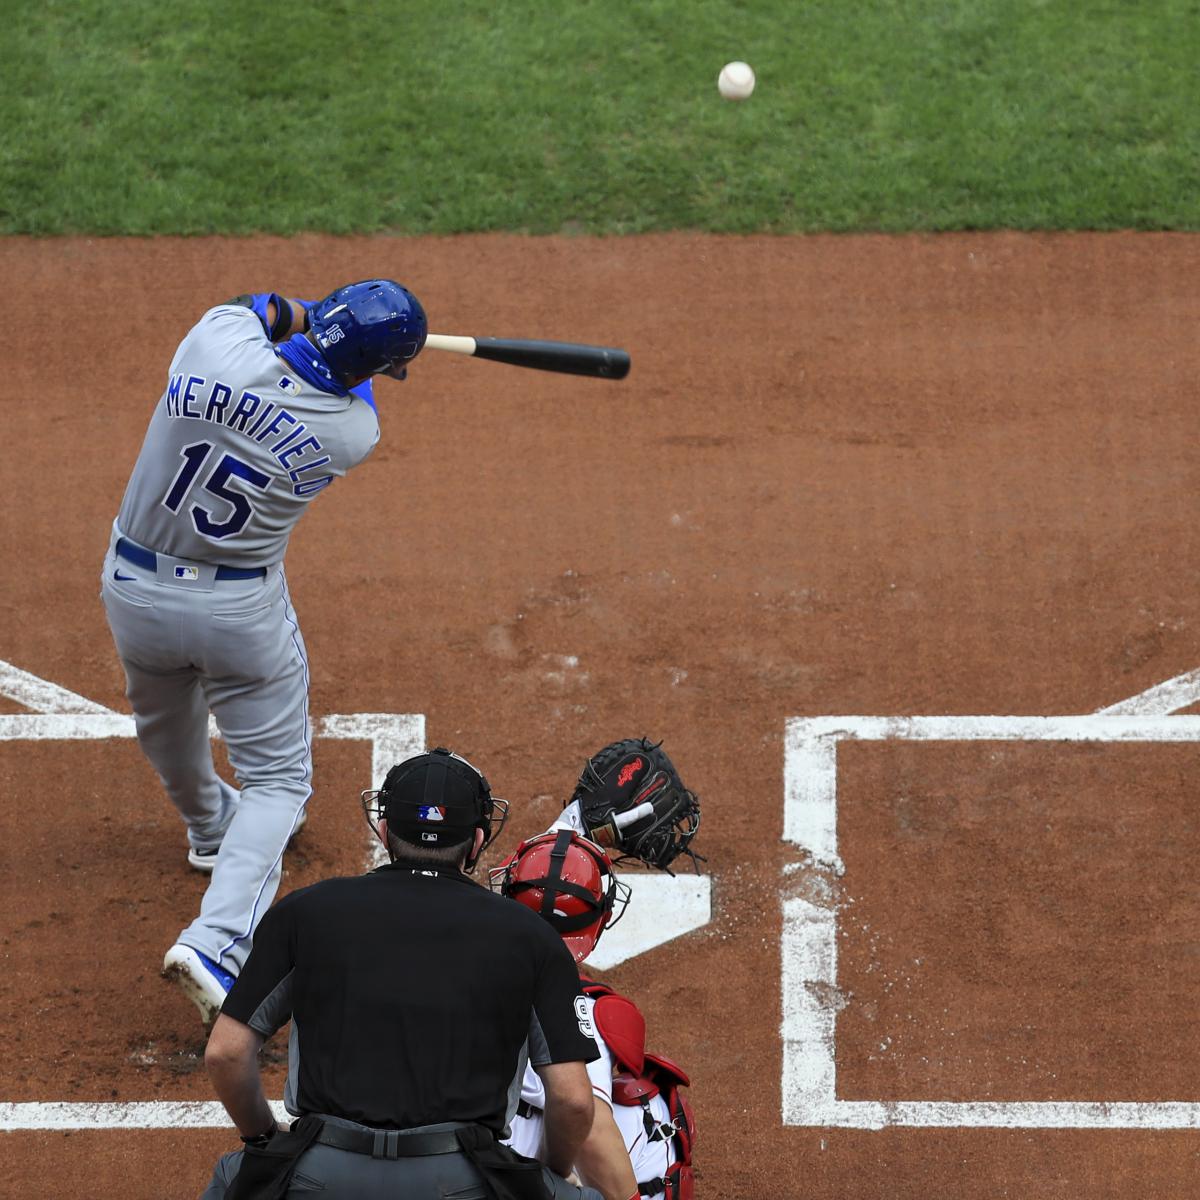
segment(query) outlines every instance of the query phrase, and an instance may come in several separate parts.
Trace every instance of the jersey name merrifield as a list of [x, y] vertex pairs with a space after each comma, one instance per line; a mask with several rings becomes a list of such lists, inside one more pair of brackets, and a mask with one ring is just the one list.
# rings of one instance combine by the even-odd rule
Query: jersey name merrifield
[[146, 548], [179, 557], [244, 567], [272, 566], [283, 559], [290, 533], [309, 501], [368, 455], [380, 437], [374, 408], [357, 396], [336, 397], [295, 376], [275, 351], [255, 313], [238, 305], [221, 305], [207, 312], [182, 341], [172, 362], [167, 386], [157, 406], [123, 500], [117, 524], [123, 534]]

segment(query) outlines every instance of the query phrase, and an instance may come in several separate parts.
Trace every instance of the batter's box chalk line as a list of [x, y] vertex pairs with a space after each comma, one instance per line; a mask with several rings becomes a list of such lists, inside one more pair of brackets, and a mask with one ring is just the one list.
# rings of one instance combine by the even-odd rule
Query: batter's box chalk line
[[[1032, 1102], [850, 1101], [837, 1098], [836, 1058], [837, 982], [837, 908], [826, 896], [797, 896], [793, 886], [783, 896], [781, 963], [782, 1013], [782, 1121], [789, 1126], [879, 1129], [889, 1126], [930, 1127], [1105, 1129], [1200, 1129], [1200, 1102]], [[1200, 701], [1200, 669], [1176, 677], [1135, 696], [1086, 716], [791, 717], [786, 723], [784, 840], [799, 849], [803, 861], [784, 870], [793, 883], [799, 866], [810, 878], [843, 874], [837, 839], [837, 749], [843, 741], [1200, 742], [1200, 716], [1172, 715]]]
[[[606, 970], [707, 924], [711, 918], [710, 878], [706, 876], [621, 873], [618, 878], [631, 886], [638, 901], [619, 924], [608, 932], [589, 961], [597, 970]], [[0, 661], [0, 694], [31, 711], [19, 714], [0, 714], [0, 741], [51, 741], [96, 740], [136, 737], [133, 719], [6, 662]], [[0, 1103], [0, 1130], [118, 1128], [193, 1128], [226, 1127], [230, 1124], [220, 1104], [176, 1101], [115, 1103]], [[328, 715], [314, 722], [314, 735], [325, 738], [371, 743], [371, 777], [378, 788], [392, 765], [425, 749], [425, 719], [423, 714], [358, 713]], [[378, 865], [385, 857], [381, 846], [372, 836], [366, 854], [366, 866]], [[210, 735], [219, 737], [215, 724], [210, 720]], [[285, 1115], [281, 1106], [276, 1105], [281, 1120]]]

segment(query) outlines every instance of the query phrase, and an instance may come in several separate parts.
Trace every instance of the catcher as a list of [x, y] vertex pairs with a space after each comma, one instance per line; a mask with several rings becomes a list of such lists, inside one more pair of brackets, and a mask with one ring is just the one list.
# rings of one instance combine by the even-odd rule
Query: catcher
[[[578, 824], [607, 836], [624, 852], [618, 862], [636, 857], [665, 871], [681, 852], [697, 860], [689, 845], [699, 826], [699, 801], [684, 785], [660, 745], [638, 738], [610, 744], [589, 760], [557, 827], [522, 844], [507, 863], [489, 873], [493, 888], [535, 910], [558, 931], [577, 962], [582, 963], [591, 953], [603, 931], [621, 919], [632, 890], [618, 879], [603, 848], [575, 831]], [[681, 1089], [689, 1085], [688, 1076], [667, 1058], [645, 1052], [645, 1020], [632, 1001], [581, 973], [581, 983], [600, 1058], [587, 1067], [597, 1102], [590, 1131], [575, 1160], [581, 1181], [601, 1191], [607, 1200], [662, 1196], [667, 1200], [693, 1200], [694, 1180], [691, 1159], [696, 1124]], [[537, 1157], [541, 1149], [543, 1095], [537, 1075], [526, 1069], [509, 1143], [525, 1156]]]

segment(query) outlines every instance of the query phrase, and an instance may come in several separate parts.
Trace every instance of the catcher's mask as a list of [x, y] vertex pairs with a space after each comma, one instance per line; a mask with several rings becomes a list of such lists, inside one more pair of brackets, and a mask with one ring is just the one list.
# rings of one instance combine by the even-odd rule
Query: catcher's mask
[[590, 833], [601, 846], [612, 850], [615, 863], [635, 859], [672, 874], [668, 865], [681, 853], [687, 853], [697, 871], [700, 857], [690, 846], [700, 827], [700, 805], [697, 796], [685, 786], [661, 744], [644, 737], [625, 739], [608, 744], [587, 761], [568, 803], [579, 802]]
[[629, 900], [630, 888], [618, 880], [608, 858], [599, 846], [568, 829], [551, 831], [522, 843], [507, 864], [490, 871], [491, 888], [535, 910], [559, 933], [578, 964], [589, 956], [604, 930], [619, 921]]
[[[381, 789], [362, 791], [361, 798], [367, 821], [378, 836], [378, 819], [387, 819], [389, 831], [416, 846], [439, 847], [467, 841], [477, 828], [483, 831], [484, 839], [478, 853], [470, 852], [463, 868], [469, 872], [473, 870], [481, 853], [503, 827], [508, 815], [508, 801], [493, 797], [487, 779], [466, 759], [439, 746], [428, 753], [412, 757], [392, 767]], [[499, 820], [493, 829], [493, 819], [498, 815]]]
[[345, 285], [314, 304], [309, 311], [309, 331], [334, 375], [343, 381], [384, 372], [397, 372], [420, 353], [427, 336], [427, 317], [418, 299], [402, 285], [388, 279], [374, 279]]

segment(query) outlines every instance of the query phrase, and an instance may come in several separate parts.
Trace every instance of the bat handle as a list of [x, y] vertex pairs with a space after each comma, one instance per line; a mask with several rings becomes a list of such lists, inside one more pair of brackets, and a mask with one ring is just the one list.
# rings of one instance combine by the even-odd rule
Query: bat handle
[[472, 356], [476, 354], [476, 339], [468, 336], [451, 335], [432, 333], [428, 333], [424, 347], [447, 351]]

